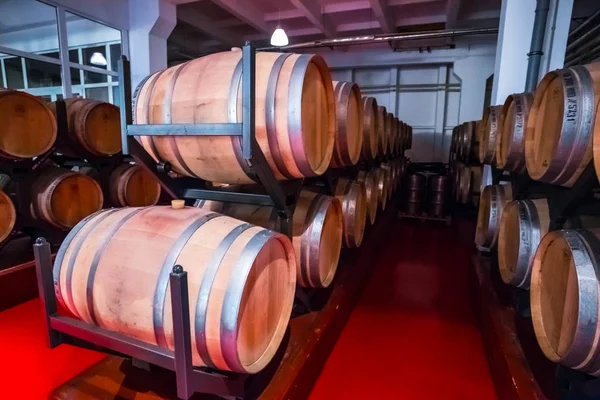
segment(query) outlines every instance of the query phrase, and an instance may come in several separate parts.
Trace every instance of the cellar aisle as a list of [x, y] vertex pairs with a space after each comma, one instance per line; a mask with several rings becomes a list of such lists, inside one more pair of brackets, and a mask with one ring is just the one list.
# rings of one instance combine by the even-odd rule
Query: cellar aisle
[[449, 227], [438, 223], [401, 220], [390, 226], [384, 253], [379, 258], [371, 279], [351, 315], [310, 396], [310, 400], [341, 399], [474, 399], [480, 400], [496, 398], [475, 316], [472, 310], [468, 290], [468, 270], [470, 263], [470, 245], [456, 227]]

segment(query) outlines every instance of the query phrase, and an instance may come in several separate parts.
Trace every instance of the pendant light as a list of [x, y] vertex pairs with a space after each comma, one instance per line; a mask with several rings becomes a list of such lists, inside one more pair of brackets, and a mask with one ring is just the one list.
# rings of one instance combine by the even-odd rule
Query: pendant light
[[278, 23], [277, 27], [273, 33], [270, 40], [270, 43], [272, 46], [279, 47], [285, 46], [289, 44], [289, 40], [287, 35], [283, 28], [281, 28], [280, 19], [280, 8], [278, 11]]

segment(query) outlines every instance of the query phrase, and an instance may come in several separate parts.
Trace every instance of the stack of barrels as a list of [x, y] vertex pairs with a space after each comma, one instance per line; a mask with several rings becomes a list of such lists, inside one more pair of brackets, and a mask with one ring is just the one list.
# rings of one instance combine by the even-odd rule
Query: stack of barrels
[[[189, 208], [181, 200], [173, 200], [171, 207], [155, 205], [160, 193], [141, 166], [123, 164], [110, 173], [110, 203], [120, 207], [93, 213], [79, 222], [65, 239], [55, 261], [55, 291], [63, 306], [86, 322], [173, 350], [172, 316], [168, 298], [168, 275], [178, 263], [188, 272], [194, 365], [243, 373], [257, 373], [269, 363], [284, 336], [292, 308], [295, 288], [326, 288], [333, 284], [342, 247], [360, 247], [367, 225], [375, 223], [378, 213], [389, 205], [406, 169], [403, 154], [412, 147], [412, 128], [392, 114], [372, 97], [363, 97], [356, 83], [332, 81], [327, 65], [319, 54], [256, 53], [256, 141], [276, 179], [283, 180], [317, 177], [329, 170], [360, 166], [335, 181], [329, 195], [305, 188], [299, 194], [291, 223], [291, 239], [279, 233], [280, 215], [271, 207], [201, 200]], [[143, 80], [135, 92], [132, 106], [136, 124], [240, 123], [242, 116], [242, 55], [238, 50], [206, 56], [156, 73]], [[243, 185], [257, 183], [257, 178], [242, 157], [240, 136], [156, 136], [141, 136], [136, 139], [155, 161], [171, 164], [173, 175], [200, 179], [221, 185]], [[110, 113], [79, 102], [67, 106], [84, 112], [107, 129], [113, 126], [103, 119]], [[79, 140], [82, 123], [71, 117], [72, 140]], [[81, 146], [87, 149], [102, 137], [95, 136]]]
[[478, 205], [482, 175], [482, 167], [479, 158], [479, 154], [482, 147], [480, 140], [479, 130], [481, 129], [482, 121], [470, 121], [457, 126], [453, 129], [450, 146], [449, 167], [449, 173], [452, 197], [456, 204], [469, 205]]
[[[596, 267], [600, 261], [600, 232], [597, 220], [576, 224], [576, 229], [551, 230], [554, 222], [559, 223], [565, 216], [552, 214], [551, 205], [557, 192], [551, 185], [572, 188], [592, 162], [600, 177], [600, 147], [595, 136], [600, 129], [599, 107], [600, 91], [600, 62], [548, 72], [533, 93], [520, 93], [509, 96], [503, 105], [490, 107], [484, 114], [483, 126], [480, 130], [480, 160], [521, 180], [522, 174], [538, 182], [536, 190], [515, 194], [519, 199], [515, 200], [509, 183], [485, 187], [481, 195], [476, 239], [476, 243], [485, 248], [497, 248], [499, 272], [504, 283], [530, 291], [531, 313], [536, 337], [542, 351], [549, 359], [566, 367], [578, 370], [594, 376], [600, 376], [600, 354], [598, 340], [600, 329], [600, 284]], [[580, 216], [575, 216], [578, 220], [587, 221]]]

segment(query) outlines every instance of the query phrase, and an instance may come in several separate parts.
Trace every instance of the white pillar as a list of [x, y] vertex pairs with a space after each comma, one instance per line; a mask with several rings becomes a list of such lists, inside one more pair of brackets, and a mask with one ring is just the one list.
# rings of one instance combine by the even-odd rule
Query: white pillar
[[503, 104], [506, 99], [510, 94], [523, 92], [525, 87], [528, 59], [527, 55], [530, 49], [535, 15], [536, 0], [502, 0], [501, 15], [496, 55], [496, 62], [492, 94], [491, 105]]
[[136, 88], [139, 82], [147, 76], [167, 67], [167, 39], [177, 23], [176, 12], [176, 6], [164, 0], [130, 0], [130, 21], [129, 42], [132, 80], [132, 90]]
[[547, 72], [554, 70], [563, 68], [573, 8], [573, 0], [551, 0], [546, 28], [544, 45], [543, 50], [544, 53], [540, 67], [539, 79], [540, 81]]
[[487, 79], [494, 73], [494, 56], [470, 56], [454, 62], [454, 73], [461, 81], [461, 91], [458, 124], [470, 121], [479, 120], [482, 118], [486, 86]]

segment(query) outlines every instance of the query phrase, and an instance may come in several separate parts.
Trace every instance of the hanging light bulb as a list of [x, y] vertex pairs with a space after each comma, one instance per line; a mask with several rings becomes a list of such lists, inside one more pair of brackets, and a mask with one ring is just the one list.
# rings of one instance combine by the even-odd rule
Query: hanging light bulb
[[288, 37], [285, 31], [279, 26], [278, 26], [273, 33], [270, 40], [270, 44], [273, 46], [280, 47], [288, 45], [289, 43]]
[[94, 52], [91, 57], [90, 62], [93, 65], [103, 66], [107, 66], [107, 61], [104, 55], [103, 54], [99, 52]]

